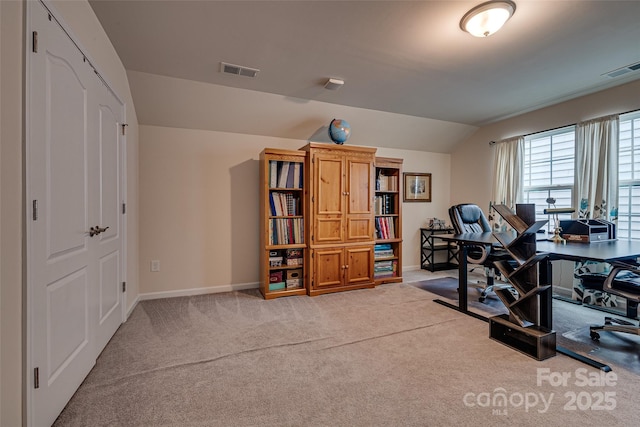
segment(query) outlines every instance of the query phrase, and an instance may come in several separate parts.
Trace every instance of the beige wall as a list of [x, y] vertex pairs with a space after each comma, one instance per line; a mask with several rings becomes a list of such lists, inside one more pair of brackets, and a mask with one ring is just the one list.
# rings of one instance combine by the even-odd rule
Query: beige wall
[[492, 191], [493, 179], [494, 148], [489, 146], [489, 141], [498, 141], [509, 137], [529, 134], [555, 128], [598, 117], [640, 109], [640, 80], [634, 82], [545, 108], [482, 127], [453, 151], [451, 162], [452, 183], [451, 204], [466, 202], [478, 203], [482, 208], [487, 210]]
[[[20, 426], [23, 422], [23, 380], [25, 353], [23, 349], [25, 333], [24, 312], [24, 239], [23, 226], [24, 210], [23, 155], [23, 89], [24, 15], [26, 0], [1, 0], [0, 5], [0, 139], [0, 252], [0, 426]], [[127, 138], [127, 171], [128, 177], [127, 194], [129, 227], [127, 234], [127, 280], [130, 284], [127, 303], [129, 308], [137, 297], [138, 280], [137, 193], [138, 132], [136, 116], [125, 71], [106, 35], [102, 30], [87, 1], [56, 1], [48, 3], [89, 57], [126, 105], [129, 132]]]
[[[156, 297], [255, 287], [259, 279], [258, 261], [259, 251], [259, 154], [265, 148], [300, 149], [307, 141], [230, 133], [151, 126], [140, 126], [140, 133], [140, 283], [140, 291], [143, 297]], [[404, 220], [403, 224], [405, 267], [419, 267], [419, 228], [425, 225], [428, 217], [444, 217], [449, 203], [449, 155], [390, 149], [379, 149], [378, 156], [404, 158], [406, 172], [431, 172], [433, 176], [433, 203], [404, 203], [403, 208]], [[160, 272], [150, 272], [151, 260], [160, 260]]]

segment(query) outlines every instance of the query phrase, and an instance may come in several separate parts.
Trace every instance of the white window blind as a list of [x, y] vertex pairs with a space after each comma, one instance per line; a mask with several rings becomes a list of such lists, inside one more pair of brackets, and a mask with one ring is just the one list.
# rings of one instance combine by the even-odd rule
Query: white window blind
[[[575, 155], [575, 126], [571, 126], [535, 134], [525, 137], [525, 142], [523, 172], [523, 187], [524, 203], [534, 203], [536, 207], [536, 218], [549, 220], [549, 230], [553, 227], [550, 216], [544, 215], [543, 210], [548, 207], [553, 207], [546, 202], [547, 198], [551, 197], [556, 199], [555, 207], [572, 207], [571, 202], [574, 183]], [[560, 219], [571, 218], [571, 214], [562, 214]]]
[[619, 134], [619, 181], [618, 238], [640, 239], [640, 111], [628, 114], [620, 115]]

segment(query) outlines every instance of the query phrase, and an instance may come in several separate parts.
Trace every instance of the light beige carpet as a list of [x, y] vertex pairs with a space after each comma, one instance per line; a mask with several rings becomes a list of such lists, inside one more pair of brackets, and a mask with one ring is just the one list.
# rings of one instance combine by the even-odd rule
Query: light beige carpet
[[[56, 426], [427, 426], [538, 425], [624, 426], [637, 425], [637, 402], [640, 395], [640, 383], [636, 375], [614, 366], [617, 384], [575, 384], [583, 374], [599, 378], [600, 372], [561, 355], [540, 363], [488, 338], [488, 324], [432, 302], [436, 295], [405, 284], [389, 284], [373, 289], [312, 297], [293, 297], [264, 301], [256, 291], [237, 292], [141, 302], [102, 353], [91, 373], [58, 419]], [[568, 376], [566, 383], [553, 386], [547, 380], [538, 385], [539, 369], [546, 369], [547, 377]]]

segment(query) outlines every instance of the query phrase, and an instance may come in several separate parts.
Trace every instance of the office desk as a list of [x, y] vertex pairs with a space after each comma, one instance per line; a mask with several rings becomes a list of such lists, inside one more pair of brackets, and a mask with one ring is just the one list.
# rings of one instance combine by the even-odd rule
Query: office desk
[[[549, 255], [539, 265], [539, 285], [551, 285], [551, 260], [567, 260], [580, 261], [589, 260], [603, 262], [610, 262], [640, 257], [640, 241], [621, 240], [587, 243], [575, 243], [558, 244], [546, 240], [536, 241], [536, 252]], [[468, 267], [467, 256], [469, 247], [477, 245], [497, 245], [497, 241], [491, 232], [484, 233], [470, 233], [439, 235], [440, 239], [458, 244], [459, 287], [458, 292], [459, 298], [458, 307], [440, 299], [435, 301], [441, 304], [486, 321], [486, 318], [468, 310], [468, 282], [467, 271]], [[540, 293], [539, 316], [540, 326], [553, 330], [552, 309], [552, 296], [551, 287], [548, 290]], [[575, 358], [605, 371], [611, 370], [608, 366], [576, 354], [558, 346], [557, 351]]]

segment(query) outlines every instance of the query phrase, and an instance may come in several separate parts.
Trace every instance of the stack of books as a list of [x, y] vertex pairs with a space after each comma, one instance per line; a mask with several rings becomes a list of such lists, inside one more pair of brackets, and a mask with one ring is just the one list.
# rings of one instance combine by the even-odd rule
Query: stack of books
[[381, 261], [375, 262], [374, 269], [374, 278], [378, 279], [382, 278], [393, 277], [397, 277], [397, 260], [390, 260], [386, 261]]
[[395, 255], [391, 246], [391, 244], [376, 244], [374, 247], [374, 278], [380, 278], [393, 277], [397, 276], [397, 259], [392, 259]]
[[374, 247], [374, 259], [376, 260], [392, 258], [394, 257], [394, 253], [392, 248], [390, 244], [376, 244]]

